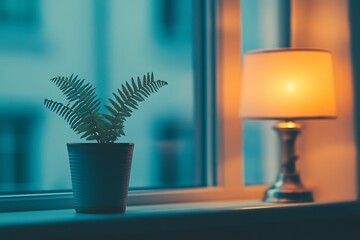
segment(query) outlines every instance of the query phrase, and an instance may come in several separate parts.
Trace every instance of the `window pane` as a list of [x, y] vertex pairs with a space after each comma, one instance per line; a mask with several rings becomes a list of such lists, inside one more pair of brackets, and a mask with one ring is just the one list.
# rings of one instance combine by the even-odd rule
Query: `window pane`
[[132, 188], [190, 187], [204, 185], [201, 166], [194, 156], [198, 144], [195, 140], [194, 90], [193, 47], [193, 0], [139, 0], [135, 1], [101, 0], [45, 0], [1, 0], [0, 5], [0, 162], [0, 189], [1, 193], [16, 192], [63, 190], [71, 188], [70, 172], [66, 147], [66, 142], [82, 142], [70, 129], [65, 121], [43, 107], [43, 99], [64, 100], [59, 91], [48, 79], [57, 76], [68, 76], [73, 73], [95, 84], [99, 95], [105, 101], [124, 82], [148, 72], [154, 72], [156, 78], [168, 81], [169, 85], [146, 100], [126, 123], [125, 128], [126, 137], [119, 140], [123, 142], [135, 142], [135, 147], [130, 184]]

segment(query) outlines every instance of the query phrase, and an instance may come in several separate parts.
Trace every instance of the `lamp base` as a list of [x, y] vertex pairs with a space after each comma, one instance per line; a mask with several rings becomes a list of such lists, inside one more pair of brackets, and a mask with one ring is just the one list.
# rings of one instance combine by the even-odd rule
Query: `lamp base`
[[301, 183], [300, 176], [296, 173], [294, 174], [279, 174], [275, 183], [269, 188], [265, 191], [265, 195], [263, 201], [275, 203], [291, 203], [308, 202], [312, 202], [314, 201], [313, 197], [312, 192], [307, 190], [303, 187]]

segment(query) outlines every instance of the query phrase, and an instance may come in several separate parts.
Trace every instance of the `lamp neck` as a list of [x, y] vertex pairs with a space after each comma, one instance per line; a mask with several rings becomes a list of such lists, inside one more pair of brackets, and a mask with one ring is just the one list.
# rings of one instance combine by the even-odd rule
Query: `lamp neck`
[[296, 170], [296, 166], [295, 164], [298, 157], [296, 156], [295, 151], [295, 142], [298, 135], [301, 131], [301, 125], [297, 123], [290, 121], [285, 121], [279, 123], [274, 126], [275, 129], [279, 134], [281, 141], [281, 165], [280, 172], [275, 182], [271, 187], [266, 190], [265, 194], [264, 201], [273, 202], [284, 203], [305, 202], [309, 202], [313, 201], [312, 193], [304, 188], [301, 182], [300, 174]]
[[301, 124], [293, 122], [294, 121], [284, 121], [277, 123], [274, 127], [274, 128], [278, 133], [280, 137], [281, 143], [281, 166], [280, 173], [285, 174], [295, 174], [296, 172], [296, 167], [295, 163], [298, 158], [298, 156], [296, 156], [295, 149], [295, 142], [297, 137], [300, 133], [302, 128]]

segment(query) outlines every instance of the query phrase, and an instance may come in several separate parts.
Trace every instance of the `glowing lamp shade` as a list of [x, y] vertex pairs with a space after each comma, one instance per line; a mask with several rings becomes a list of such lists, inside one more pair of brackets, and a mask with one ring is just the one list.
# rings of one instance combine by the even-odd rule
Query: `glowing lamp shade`
[[240, 117], [250, 119], [273, 119], [290, 120], [303, 119], [332, 118], [336, 117], [335, 98], [332, 64], [332, 58], [330, 53], [322, 50], [302, 49], [276, 49], [278, 50], [261, 51], [251, 52], [245, 55], [243, 73], [240, 110]]

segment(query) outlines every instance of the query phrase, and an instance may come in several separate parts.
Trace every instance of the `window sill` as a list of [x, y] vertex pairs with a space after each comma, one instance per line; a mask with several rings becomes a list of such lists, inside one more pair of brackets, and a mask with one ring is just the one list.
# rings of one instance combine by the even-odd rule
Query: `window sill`
[[78, 214], [73, 210], [57, 210], [22, 212], [0, 213], [0, 239], [80, 239], [112, 237], [130, 236], [134, 234], [153, 234], [173, 231], [177, 232], [198, 231], [202, 229], [223, 228], [239, 228], [250, 225], [272, 224], [299, 221], [316, 221], [330, 218], [357, 217], [357, 207], [356, 202], [292, 204], [268, 204], [260, 202], [236, 202], [211, 202], [138, 206], [129, 206], [125, 214], [102, 214], [98, 215], [86, 214]]

